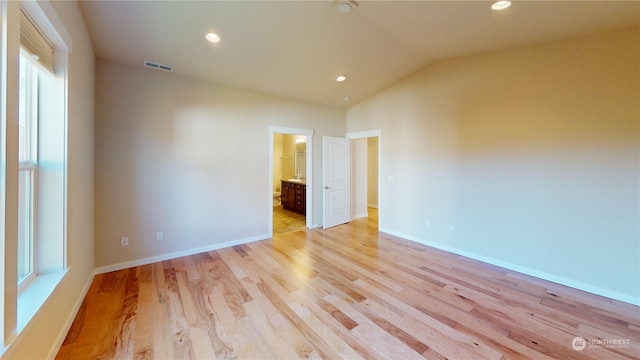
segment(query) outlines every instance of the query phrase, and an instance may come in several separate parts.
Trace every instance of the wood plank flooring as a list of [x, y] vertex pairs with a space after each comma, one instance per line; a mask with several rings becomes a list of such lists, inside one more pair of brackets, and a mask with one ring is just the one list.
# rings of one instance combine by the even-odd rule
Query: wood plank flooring
[[[96, 277], [56, 359], [372, 359], [636, 359], [640, 358], [640, 308], [590, 294], [440, 251], [378, 232], [375, 213], [369, 219], [362, 219], [328, 230], [317, 229], [283, 234], [272, 239], [95, 276]], [[572, 343], [577, 336], [585, 339], [583, 351], [574, 350]]]

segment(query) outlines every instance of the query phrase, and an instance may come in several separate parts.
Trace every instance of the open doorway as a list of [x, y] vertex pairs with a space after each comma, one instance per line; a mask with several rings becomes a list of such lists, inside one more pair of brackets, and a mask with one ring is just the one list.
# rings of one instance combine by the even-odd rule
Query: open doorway
[[274, 148], [273, 171], [273, 189], [274, 193], [273, 202], [273, 235], [306, 229], [306, 150], [307, 140], [305, 135], [300, 135], [273, 133]]
[[367, 216], [372, 219], [377, 223], [378, 221], [378, 216], [379, 200], [378, 196], [379, 190], [379, 160], [378, 156], [379, 152], [379, 137], [370, 137], [366, 139], [367, 143]]
[[312, 216], [312, 198], [311, 194], [312, 166], [312, 140], [313, 130], [269, 126], [270, 144], [270, 182], [269, 221], [270, 233], [273, 235], [310, 228]]
[[380, 203], [379, 199], [380, 189], [379, 183], [380, 179], [380, 130], [375, 130], [363, 132], [346, 134], [348, 138], [352, 139], [352, 219], [368, 218], [377, 224], [378, 222]]

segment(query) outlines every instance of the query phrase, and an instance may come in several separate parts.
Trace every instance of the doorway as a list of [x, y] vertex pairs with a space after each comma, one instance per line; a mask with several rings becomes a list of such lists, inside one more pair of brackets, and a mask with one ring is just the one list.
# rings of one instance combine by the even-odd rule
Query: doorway
[[352, 140], [352, 219], [368, 218], [376, 224], [378, 223], [380, 204], [380, 148], [381, 134], [380, 130], [374, 130], [365, 132], [349, 133], [346, 136]]
[[269, 131], [269, 165], [270, 169], [269, 186], [269, 233], [273, 235], [311, 228], [312, 214], [312, 155], [313, 130], [270, 126]]

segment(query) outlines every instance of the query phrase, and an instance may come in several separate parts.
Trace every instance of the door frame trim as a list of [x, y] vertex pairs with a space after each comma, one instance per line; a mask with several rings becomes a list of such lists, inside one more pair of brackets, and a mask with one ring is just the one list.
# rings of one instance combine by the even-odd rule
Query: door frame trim
[[269, 166], [268, 193], [268, 202], [269, 206], [268, 213], [268, 233], [273, 237], [273, 194], [274, 184], [273, 180], [274, 174], [274, 134], [305, 135], [307, 138], [306, 163], [307, 161], [306, 172], [306, 228], [309, 229], [313, 227], [313, 169], [313, 136], [315, 131], [312, 129], [285, 127], [271, 125], [268, 127], [269, 133], [269, 155], [268, 162]]

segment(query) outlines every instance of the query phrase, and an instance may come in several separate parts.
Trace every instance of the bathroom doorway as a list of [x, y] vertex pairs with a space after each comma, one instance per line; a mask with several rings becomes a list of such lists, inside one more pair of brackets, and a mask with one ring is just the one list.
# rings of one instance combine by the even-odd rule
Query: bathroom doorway
[[275, 235], [298, 230], [304, 230], [311, 227], [312, 195], [311, 187], [312, 173], [312, 130], [291, 128], [269, 127], [270, 134], [270, 212], [269, 225], [271, 234]]

